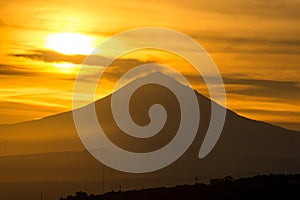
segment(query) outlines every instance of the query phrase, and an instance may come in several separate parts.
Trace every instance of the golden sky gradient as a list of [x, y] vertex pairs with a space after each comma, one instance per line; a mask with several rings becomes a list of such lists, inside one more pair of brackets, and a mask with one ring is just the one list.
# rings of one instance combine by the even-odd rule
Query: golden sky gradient
[[[214, 0], [196, 0], [176, 1], [166, 0], [143, 2], [138, 0], [118, 1], [87, 0], [81, 1], [66, 1], [50, 0], [46, 1], [30, 0], [0, 0], [0, 124], [15, 123], [39, 118], [70, 110], [72, 101], [72, 94], [74, 79], [79, 68], [86, 55], [108, 37], [125, 30], [151, 26], [169, 28], [185, 33], [200, 43], [208, 52], [214, 60], [223, 76], [227, 93], [228, 108], [242, 115], [253, 119], [265, 121], [292, 129], [300, 130], [300, 1], [292, 0], [234, 0], [230, 1]], [[202, 93], [207, 94], [204, 86], [193, 78], [195, 74], [188, 64], [176, 56], [163, 52], [149, 50], [126, 55], [114, 63], [107, 76], [100, 85], [98, 97], [106, 95], [110, 92], [117, 77], [131, 66], [151, 61], [170, 65], [178, 69], [189, 77], [195, 89]]]

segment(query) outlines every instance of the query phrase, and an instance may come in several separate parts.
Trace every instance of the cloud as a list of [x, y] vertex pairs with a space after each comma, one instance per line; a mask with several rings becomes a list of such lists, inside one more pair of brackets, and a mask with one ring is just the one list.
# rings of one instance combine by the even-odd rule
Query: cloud
[[0, 64], [0, 76], [20, 76], [35, 75], [39, 74], [37, 72], [29, 71], [24, 68], [23, 68], [16, 66], [10, 65]]
[[285, 18], [292, 19], [299, 18], [300, 14], [298, 9], [300, 5], [300, 2], [296, 0], [282, 1], [284, 0], [247, 0], [249, 1], [237, 0], [226, 1], [220, 0], [193, 0], [183, 1], [179, 0], [173, 1], [169, 0], [169, 2], [182, 8], [187, 8], [193, 10], [204, 10], [207, 12], [212, 12], [219, 13], [225, 15], [237, 15], [252, 16], [256, 18], [262, 18], [281, 19]]
[[5, 26], [6, 25], [2, 19], [0, 19], [0, 26]]
[[[223, 80], [226, 89], [226, 93], [230, 94], [245, 95], [245, 96], [262, 97], [277, 100], [288, 100], [292, 102], [300, 100], [300, 83], [296, 81], [269, 80], [251, 78], [247, 78], [242, 74], [227, 74], [223, 76]], [[184, 75], [193, 85], [198, 85], [205, 84], [201, 77], [194, 75]], [[209, 76], [205, 78], [210, 81], [210, 83], [214, 84], [218, 84], [217, 77]]]
[[273, 109], [282, 109], [279, 107], [271, 107], [270, 109], [264, 108], [266, 109], [254, 109], [256, 108], [251, 109], [247, 108], [243, 109], [237, 108], [239, 109], [235, 109], [235, 112], [242, 113], [240, 114], [245, 115], [251, 118], [255, 118], [252, 116], [256, 116], [256, 119], [260, 118], [260, 120], [268, 122], [282, 127], [286, 127], [289, 129], [296, 130], [300, 131], [300, 122], [299, 124], [300, 116], [300, 111], [294, 110], [296, 111], [280, 110], [270, 110]]
[[246, 108], [248, 109], [236, 109], [237, 112], [248, 113], [260, 114], [264, 115], [281, 116], [287, 116], [291, 117], [291, 116], [295, 117], [299, 117], [300, 115], [300, 111], [292, 111], [278, 110], [274, 110], [258, 109], [250, 109]]
[[[299, 82], [287, 81], [272, 80], [252, 79], [236, 78], [228, 77], [224, 77], [224, 82], [226, 86], [228, 86], [226, 90], [227, 93], [238, 94], [253, 96], [282, 99], [296, 100], [300, 100], [300, 89]], [[245, 89], [231, 89], [230, 86], [232, 85], [240, 85], [245, 86]], [[250, 86], [251, 87], [246, 87], [246, 86]]]
[[261, 53], [276, 54], [300, 54], [300, 38], [273, 38], [268, 35], [263, 37], [264, 36], [250, 36], [246, 35], [240, 36], [233, 36], [217, 34], [212, 34], [197, 32], [189, 34], [191, 37], [201, 42], [202, 41], [206, 42], [209, 41], [216, 44], [208, 48], [209, 52], [215, 52], [238, 53], [253, 53], [257, 54]]
[[[30, 53], [18, 54], [12, 54], [9, 56], [19, 57], [39, 61], [50, 63], [64, 63], [66, 62], [79, 65], [84, 64], [91, 67], [91, 68], [84, 77], [84, 80], [88, 82], [97, 78], [98, 80], [98, 76], [96, 72], [99, 72], [99, 66], [110, 66], [104, 70], [106, 70], [102, 77], [107, 80], [114, 82], [118, 80], [121, 76], [132, 68], [137, 66], [151, 62], [152, 63], [157, 61], [142, 61], [137, 59], [125, 58], [119, 58], [115, 60], [110, 58], [98, 55], [92, 55], [88, 57], [84, 55], [67, 55], [59, 53], [53, 51], [39, 50], [31, 50]], [[74, 78], [68, 78], [64, 77], [61, 79], [70, 80], [74, 80]], [[7, 71], [7, 73], [16, 73], [18, 72]], [[153, 71], [149, 70], [149, 74]], [[133, 78], [135, 77], [130, 77]]]
[[44, 105], [22, 102], [9, 101], [5, 100], [0, 100], [0, 113], [1, 117], [0, 124], [10, 124], [24, 121], [28, 121], [30, 119], [36, 119], [47, 116], [53, 115], [57, 113], [65, 112], [67, 108], [63, 108], [58, 106]]
[[28, 59], [41, 61], [48, 62], [67, 62], [75, 64], [82, 64], [85, 58], [85, 56], [81, 55], [66, 55], [54, 52], [55, 51], [36, 50], [31, 50], [31, 52], [30, 53], [18, 54], [10, 54], [10, 56], [27, 58]]
[[[92, 66], [86, 71], [82, 72], [81, 81], [83, 81], [87, 88], [92, 83], [99, 78], [99, 70], [104, 70], [103, 66], [109, 66], [102, 75], [101, 80], [103, 81], [101, 85], [110, 85], [103, 87], [110, 91], [109, 87], [114, 85], [121, 77], [125, 73], [131, 69], [137, 66], [151, 62], [151, 63], [156, 62], [154, 59], [147, 61], [142, 61], [137, 59], [125, 58], [119, 58], [115, 60], [110, 58], [98, 55], [92, 55], [88, 57], [84, 55], [67, 55], [59, 53], [53, 51], [41, 50], [32, 50], [28, 53], [18, 54], [12, 54], [9, 56], [19, 57], [28, 59], [32, 60], [41, 61], [48, 63], [64, 63], [66, 62], [74, 64], [80, 65], [84, 63], [87, 66]], [[129, 77], [128, 80], [122, 80], [121, 86], [129, 82], [135, 78], [140, 77], [146, 75], [146, 73], [142, 72], [134, 76], [136, 77]], [[58, 79], [62, 79], [60, 80], [75, 81], [74, 77], [66, 77], [64, 76]], [[150, 68], [147, 74], [153, 72]]]
[[[291, 81], [268, 80], [256, 79], [245, 78], [241, 75], [231, 74], [223, 77], [224, 82], [226, 86], [226, 91], [227, 93], [252, 96], [272, 98], [283, 99], [290, 99], [292, 98], [300, 100], [300, 95], [299, 91], [300, 89], [299, 82]], [[104, 78], [111, 81], [115, 81], [119, 79], [121, 75], [127, 72], [130, 68], [135, 67], [142, 64], [148, 63], [148, 61], [141, 61], [137, 59], [125, 59], [123, 58], [115, 60], [115, 61], [110, 58], [102, 56], [97, 55], [91, 56], [85, 64], [93, 66], [102, 66], [107, 64], [112, 63], [108, 69], [107, 67]], [[87, 56], [81, 55], [66, 55], [52, 51], [40, 50], [32, 50], [31, 53], [21, 54], [14, 54], [10, 56], [21, 57], [33, 60], [37, 60], [51, 63], [54, 62], [67, 62], [75, 64], [82, 64], [85, 60]], [[201, 81], [202, 81], [199, 77], [191, 75], [186, 75], [187, 78], [195, 84], [202, 84]], [[252, 40], [244, 39], [240, 39], [240, 41], [245, 42], [251, 43]], [[87, 75], [86, 78], [87, 82], [90, 78], [94, 78], [94, 75]], [[282, 41], [278, 43], [293, 43], [290, 41]], [[208, 77], [213, 82], [214, 84], [214, 77]], [[236, 88], [230, 86], [238, 86], [236, 85], [245, 86]], [[263, 40], [259, 39], [255, 41], [259, 42]], [[7, 73], [13, 73], [12, 71]]]
[[66, 62], [74, 64], [83, 64], [84, 61], [86, 65], [101, 66], [103, 66], [112, 62], [114, 66], [135, 66], [146, 63], [146, 62], [141, 61], [136, 59], [118, 59], [114, 60], [110, 58], [98, 55], [94, 55], [90, 56], [89, 55], [88, 60], [84, 60], [87, 58], [87, 56], [83, 55], [67, 55], [59, 53], [53, 51], [41, 50], [31, 50], [31, 52], [30, 53], [18, 54], [10, 54], [10, 56], [27, 58], [28, 59], [52, 63], [51, 62], [61, 63]]
[[299, 132], [300, 130], [300, 123], [298, 122], [285, 122], [279, 121], [275, 121], [271, 123], [282, 127], [288, 127], [288, 129], [294, 130]]

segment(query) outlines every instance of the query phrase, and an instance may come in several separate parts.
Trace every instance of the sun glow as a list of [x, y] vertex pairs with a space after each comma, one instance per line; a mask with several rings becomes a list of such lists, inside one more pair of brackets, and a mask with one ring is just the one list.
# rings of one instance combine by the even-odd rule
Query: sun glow
[[66, 63], [55, 63], [54, 66], [58, 69], [54, 70], [57, 71], [61, 73], [70, 74], [75, 73], [77, 69], [75, 64], [64, 62]]
[[77, 33], [69, 32], [63, 32], [65, 33], [60, 33], [49, 35], [46, 42], [46, 48], [50, 49], [63, 54], [77, 54], [86, 55], [92, 52], [94, 48], [93, 45], [93, 38], [89, 36]]

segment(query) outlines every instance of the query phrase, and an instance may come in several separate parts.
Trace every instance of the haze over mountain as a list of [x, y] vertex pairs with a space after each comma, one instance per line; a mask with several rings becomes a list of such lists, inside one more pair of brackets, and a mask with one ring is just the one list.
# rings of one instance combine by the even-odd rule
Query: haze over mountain
[[[218, 142], [210, 154], [203, 159], [198, 159], [198, 153], [209, 124], [211, 103], [209, 99], [196, 92], [201, 114], [201, 118], [198, 133], [192, 145], [182, 157], [169, 166], [159, 171], [143, 174], [130, 174], [121, 172], [105, 167], [105, 191], [116, 189], [121, 185], [125, 189], [134, 189], [153, 186], [173, 185], [193, 182], [194, 178], [198, 177], [200, 181], [206, 181], [211, 178], [229, 175], [236, 177], [272, 173], [300, 173], [300, 133], [265, 123], [248, 119], [228, 110], [223, 132]], [[0, 180], [1, 184], [0, 191], [0, 199], [18, 199], [22, 197], [26, 199], [39, 199], [40, 192], [55, 196], [63, 196], [81, 189], [95, 193], [102, 192], [103, 165], [93, 158], [85, 149], [81, 143], [76, 131], [73, 120], [72, 112], [67, 112], [38, 120], [11, 125], [0, 125]], [[169, 142], [174, 136], [180, 122], [180, 111], [178, 102], [173, 94], [166, 88], [153, 84], [149, 84], [138, 89], [132, 97], [130, 104], [130, 111], [136, 123], [144, 126], [149, 123], [148, 111], [150, 106], [158, 103], [163, 105], [168, 114], [166, 124], [159, 134], [147, 139], [137, 139], [123, 133], [114, 122], [110, 105], [111, 95], [95, 102], [98, 117], [104, 130], [111, 141], [125, 149], [136, 152], [149, 152], [160, 148]], [[180, 87], [186, 87], [179, 83], [174, 79], [174, 83]]]

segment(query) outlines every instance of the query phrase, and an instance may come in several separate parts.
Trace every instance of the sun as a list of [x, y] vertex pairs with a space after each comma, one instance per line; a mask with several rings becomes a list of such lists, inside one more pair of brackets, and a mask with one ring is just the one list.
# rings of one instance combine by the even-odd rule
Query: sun
[[89, 54], [94, 50], [93, 43], [93, 38], [89, 36], [83, 34], [71, 32], [64, 32], [62, 33], [52, 34], [48, 36], [45, 47], [47, 48], [63, 54], [78, 54], [85, 55]]

